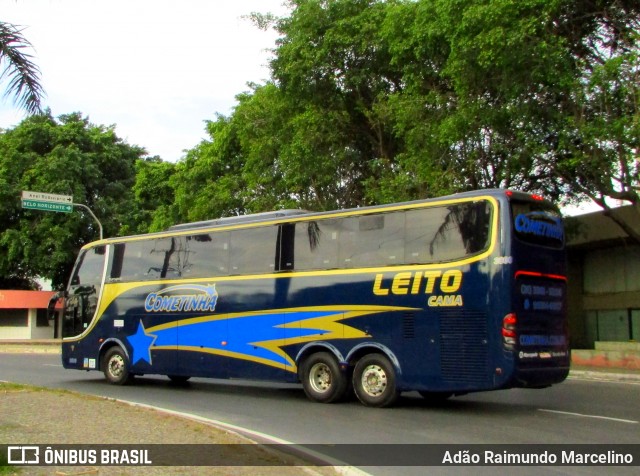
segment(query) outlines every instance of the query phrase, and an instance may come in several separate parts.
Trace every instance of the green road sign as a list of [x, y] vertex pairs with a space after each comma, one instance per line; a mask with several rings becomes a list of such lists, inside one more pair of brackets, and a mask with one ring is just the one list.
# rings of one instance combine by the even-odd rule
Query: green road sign
[[45, 201], [35, 200], [28, 200], [22, 199], [22, 207], [28, 209], [29, 209], [58, 212], [69, 213], [73, 211], [73, 205], [69, 203], [58, 203]]

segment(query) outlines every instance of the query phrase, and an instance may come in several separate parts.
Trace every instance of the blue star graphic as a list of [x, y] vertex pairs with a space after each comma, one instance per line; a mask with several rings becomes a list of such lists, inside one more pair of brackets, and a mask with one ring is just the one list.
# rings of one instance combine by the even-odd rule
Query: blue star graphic
[[140, 360], [144, 360], [151, 364], [151, 356], [150, 349], [157, 337], [157, 335], [147, 334], [141, 319], [137, 331], [135, 334], [128, 336], [128, 340], [131, 345], [133, 351], [132, 362], [132, 366]]

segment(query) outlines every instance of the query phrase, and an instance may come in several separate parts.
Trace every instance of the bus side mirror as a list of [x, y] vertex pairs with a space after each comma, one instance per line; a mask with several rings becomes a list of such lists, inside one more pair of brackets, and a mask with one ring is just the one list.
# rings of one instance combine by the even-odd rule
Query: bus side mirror
[[52, 321], [55, 317], [55, 307], [59, 299], [65, 297], [66, 293], [66, 292], [56, 292], [50, 299], [48, 304], [47, 311], [47, 318]]

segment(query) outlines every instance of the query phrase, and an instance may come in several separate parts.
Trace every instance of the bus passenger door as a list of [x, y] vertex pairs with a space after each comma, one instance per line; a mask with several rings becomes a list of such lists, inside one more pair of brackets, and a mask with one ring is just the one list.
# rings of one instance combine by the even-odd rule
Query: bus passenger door
[[105, 259], [106, 247], [99, 246], [85, 251], [79, 260], [73, 275], [66, 295], [63, 319], [63, 337], [74, 337], [80, 335], [88, 329], [97, 309], [101, 291]]

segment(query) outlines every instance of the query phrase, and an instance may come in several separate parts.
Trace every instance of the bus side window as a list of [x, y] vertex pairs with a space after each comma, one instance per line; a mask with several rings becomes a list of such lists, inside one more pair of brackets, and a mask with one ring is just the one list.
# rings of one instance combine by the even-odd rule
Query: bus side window
[[296, 223], [294, 248], [295, 266], [295, 270], [333, 269], [338, 267], [339, 218]]
[[125, 245], [124, 243], [114, 244], [113, 249], [112, 258], [110, 264], [108, 272], [108, 280], [112, 282], [120, 280], [122, 273], [123, 261], [124, 259]]
[[81, 286], [85, 287], [96, 286], [99, 288], [101, 284], [104, 267], [104, 263], [106, 248], [103, 246], [99, 246], [85, 251], [81, 259], [71, 282], [72, 286]]
[[199, 278], [214, 276], [221, 276], [229, 274], [230, 232], [220, 232], [216, 233], [187, 236], [185, 242], [185, 248], [181, 253], [183, 261], [189, 265], [185, 266], [184, 277]]
[[456, 259], [460, 259], [479, 253], [488, 247], [490, 235], [491, 210], [488, 202], [472, 202], [458, 204], [447, 207], [437, 207], [408, 211], [406, 215], [406, 237], [405, 260], [406, 264], [415, 263], [431, 263], [451, 261]]
[[230, 274], [234, 275], [243, 274], [256, 274], [271, 273], [275, 271], [277, 237], [278, 231], [278, 226], [267, 226], [265, 227], [241, 229], [232, 231], [230, 242], [231, 246], [230, 259]]
[[[152, 280], [163, 278], [170, 278], [178, 276], [182, 269], [177, 266], [174, 255], [181, 245], [175, 238], [163, 238], [159, 239], [149, 239], [124, 243], [116, 245], [115, 255], [110, 274], [110, 279], [115, 279], [119, 268], [121, 281], [126, 282]], [[115, 260], [120, 256], [121, 263], [116, 266]]]
[[279, 226], [278, 235], [278, 241], [276, 253], [276, 261], [277, 271], [284, 271], [293, 270], [295, 266], [294, 260], [295, 224], [283, 224]]
[[339, 267], [346, 268], [373, 267], [402, 263], [404, 258], [404, 213], [389, 213], [387, 214], [375, 214], [344, 218], [340, 220], [341, 226], [339, 238]]

